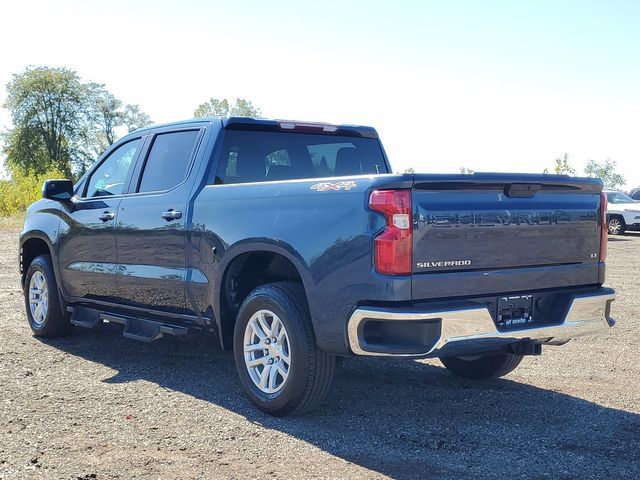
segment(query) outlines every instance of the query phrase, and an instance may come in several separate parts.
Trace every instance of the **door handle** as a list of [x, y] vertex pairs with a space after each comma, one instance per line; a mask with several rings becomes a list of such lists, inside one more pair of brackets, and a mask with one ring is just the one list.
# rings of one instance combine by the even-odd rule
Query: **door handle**
[[169, 209], [169, 210], [162, 213], [162, 218], [163, 218], [168, 221], [179, 219], [182, 217], [182, 212], [173, 209]]
[[98, 218], [104, 222], [112, 220], [115, 218], [115, 213], [113, 212], [106, 211], [102, 213]]

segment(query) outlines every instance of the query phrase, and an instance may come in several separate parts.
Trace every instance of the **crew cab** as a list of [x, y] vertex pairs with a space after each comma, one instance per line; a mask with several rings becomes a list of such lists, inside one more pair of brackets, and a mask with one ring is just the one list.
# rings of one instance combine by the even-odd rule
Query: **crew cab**
[[123, 324], [124, 337], [144, 341], [201, 331], [217, 332], [223, 349], [233, 350], [240, 383], [250, 400], [264, 411], [277, 416], [315, 409], [327, 395], [338, 356], [438, 357], [453, 374], [472, 379], [499, 377], [515, 369], [525, 355], [539, 355], [543, 345], [561, 345], [578, 336], [606, 331], [614, 322], [609, 313], [615, 291], [604, 287], [607, 245], [606, 200], [600, 180], [567, 176], [494, 173], [456, 174], [394, 174], [376, 131], [369, 127], [240, 118], [206, 118], [152, 127], [132, 132], [112, 145], [74, 186], [70, 180], [46, 180], [42, 199], [30, 205], [20, 240], [20, 266], [28, 320], [35, 336], [52, 337], [68, 335], [75, 326], [92, 328], [104, 322]]
[[637, 201], [620, 191], [606, 190], [603, 192], [606, 194], [608, 203], [607, 211], [608, 233], [614, 235], [619, 235], [623, 234], [627, 231], [640, 231], [640, 201]]

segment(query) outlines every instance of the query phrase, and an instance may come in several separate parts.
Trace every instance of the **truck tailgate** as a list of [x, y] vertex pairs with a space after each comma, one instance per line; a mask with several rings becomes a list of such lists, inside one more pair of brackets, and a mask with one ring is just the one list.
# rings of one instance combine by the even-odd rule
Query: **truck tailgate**
[[[539, 278], [542, 273], [555, 271], [575, 279], [562, 281], [563, 286], [586, 283], [596, 283], [601, 233], [599, 213], [601, 184], [599, 180], [550, 175], [473, 174], [438, 179], [436, 175], [415, 175], [412, 196], [414, 218], [412, 271], [414, 282], [424, 276], [434, 275], [442, 280], [446, 279], [443, 273], [477, 272], [485, 276], [497, 271], [513, 270], [514, 278], [530, 269]], [[595, 271], [590, 267], [595, 267], [596, 276], [572, 275], [578, 271]], [[555, 283], [548, 278], [550, 287]]]

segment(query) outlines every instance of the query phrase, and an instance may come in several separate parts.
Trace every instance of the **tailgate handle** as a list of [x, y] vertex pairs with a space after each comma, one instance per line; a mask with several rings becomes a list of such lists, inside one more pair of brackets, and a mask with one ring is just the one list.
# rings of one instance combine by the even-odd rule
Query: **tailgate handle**
[[515, 183], [505, 186], [504, 192], [507, 197], [513, 197], [520, 198], [533, 197], [541, 188], [541, 184], [523, 184]]

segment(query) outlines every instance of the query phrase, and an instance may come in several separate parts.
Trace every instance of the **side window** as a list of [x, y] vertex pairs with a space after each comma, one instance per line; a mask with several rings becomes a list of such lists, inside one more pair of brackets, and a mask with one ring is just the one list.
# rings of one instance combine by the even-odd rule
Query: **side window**
[[156, 135], [146, 160], [138, 191], [143, 192], [162, 191], [170, 189], [182, 182], [186, 177], [193, 154], [196, 141], [200, 130], [191, 130]]
[[120, 146], [103, 161], [92, 174], [88, 182], [87, 197], [95, 197], [117, 195], [121, 194], [124, 188], [124, 184], [133, 161], [141, 145], [141, 139], [136, 139]]

